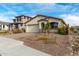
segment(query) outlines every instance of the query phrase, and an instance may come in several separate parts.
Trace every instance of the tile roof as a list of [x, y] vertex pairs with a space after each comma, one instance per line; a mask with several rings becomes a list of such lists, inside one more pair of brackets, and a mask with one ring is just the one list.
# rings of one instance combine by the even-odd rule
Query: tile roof
[[25, 22], [26, 23], [30, 22], [32, 20], [37, 17], [42, 16], [46, 18], [52, 18], [57, 20], [61, 20], [65, 25], [67, 25], [63, 19], [54, 17], [43, 15], [36, 15], [36, 16], [30, 19], [29, 21]]

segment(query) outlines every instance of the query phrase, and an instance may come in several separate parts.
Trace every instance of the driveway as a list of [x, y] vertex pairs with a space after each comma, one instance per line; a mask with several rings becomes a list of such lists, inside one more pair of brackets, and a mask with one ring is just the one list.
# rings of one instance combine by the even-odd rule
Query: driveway
[[5, 56], [50, 56], [50, 55], [43, 52], [37, 50], [24, 45], [23, 46], [23, 42], [21, 41], [16, 40], [9, 38], [0, 37], [0, 55]]

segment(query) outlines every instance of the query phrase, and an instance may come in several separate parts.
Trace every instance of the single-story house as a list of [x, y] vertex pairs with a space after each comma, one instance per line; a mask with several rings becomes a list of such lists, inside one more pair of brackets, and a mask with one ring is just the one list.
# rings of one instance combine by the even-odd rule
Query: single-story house
[[64, 20], [59, 18], [53, 17], [42, 15], [36, 15], [35, 17], [31, 17], [22, 15], [20, 16], [18, 16], [13, 20], [14, 22], [10, 24], [10, 28], [12, 29], [16, 28], [21, 29], [25, 29], [26, 32], [42, 32], [43, 26], [45, 24], [48, 22], [49, 22], [50, 26], [51, 27], [50, 32], [56, 32], [58, 28], [60, 28], [64, 26], [68, 26], [67, 25], [64, 21]]
[[58, 28], [60, 28], [64, 26], [67, 26], [63, 19], [58, 18], [54, 17], [47, 16], [43, 15], [38, 15], [34, 17], [33, 18], [26, 22], [25, 23], [25, 28], [26, 32], [42, 32], [43, 25], [47, 23], [48, 21], [50, 24], [50, 28], [51, 26], [50, 32], [56, 32]]

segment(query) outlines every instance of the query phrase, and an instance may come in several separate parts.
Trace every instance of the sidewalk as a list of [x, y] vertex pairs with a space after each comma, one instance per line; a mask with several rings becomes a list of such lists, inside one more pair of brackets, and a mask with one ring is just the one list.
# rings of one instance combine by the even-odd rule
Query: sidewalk
[[19, 41], [13, 39], [0, 37], [0, 54], [3, 56], [50, 56], [50, 55], [45, 53], [32, 48], [28, 47], [29, 46], [25, 46], [24, 47], [23, 42]]

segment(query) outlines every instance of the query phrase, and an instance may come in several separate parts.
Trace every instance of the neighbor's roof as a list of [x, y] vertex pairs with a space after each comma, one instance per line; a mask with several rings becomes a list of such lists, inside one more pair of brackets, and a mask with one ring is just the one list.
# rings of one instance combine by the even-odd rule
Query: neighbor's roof
[[0, 21], [0, 24], [7, 25], [9, 25], [9, 22], [6, 22]]

